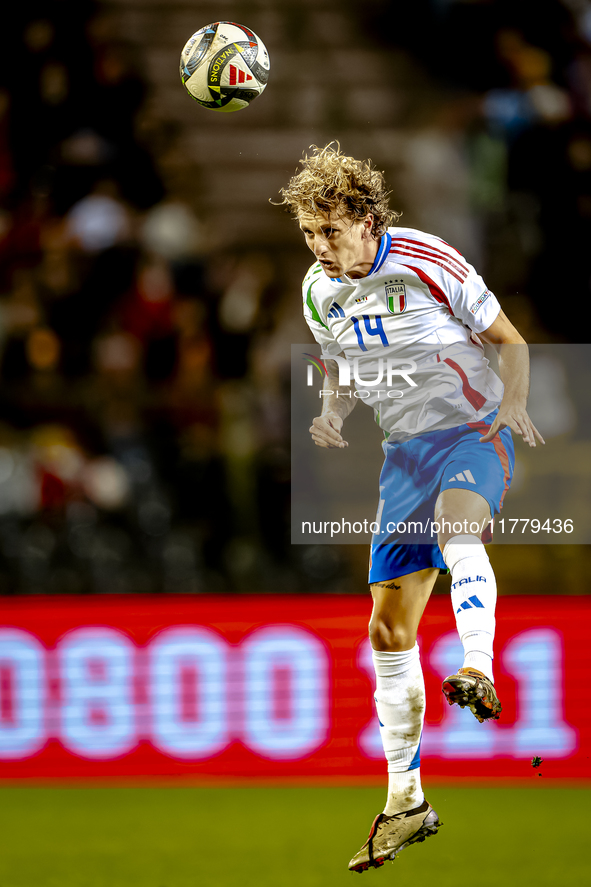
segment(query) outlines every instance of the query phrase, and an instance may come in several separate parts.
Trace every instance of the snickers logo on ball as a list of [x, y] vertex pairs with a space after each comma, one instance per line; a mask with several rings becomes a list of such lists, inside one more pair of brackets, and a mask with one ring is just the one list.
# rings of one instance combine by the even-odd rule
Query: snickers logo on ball
[[385, 283], [386, 302], [388, 310], [391, 314], [401, 314], [406, 310], [407, 304], [406, 289], [402, 280], [392, 279]]

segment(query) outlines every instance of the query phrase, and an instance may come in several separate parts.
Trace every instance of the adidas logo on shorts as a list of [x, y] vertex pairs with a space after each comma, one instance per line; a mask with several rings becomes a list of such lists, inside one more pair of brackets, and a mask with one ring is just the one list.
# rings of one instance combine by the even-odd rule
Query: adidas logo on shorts
[[469, 469], [466, 469], [462, 472], [460, 472], [456, 475], [448, 479], [448, 482], [455, 481], [468, 482], [476, 485], [476, 481], [473, 476]]

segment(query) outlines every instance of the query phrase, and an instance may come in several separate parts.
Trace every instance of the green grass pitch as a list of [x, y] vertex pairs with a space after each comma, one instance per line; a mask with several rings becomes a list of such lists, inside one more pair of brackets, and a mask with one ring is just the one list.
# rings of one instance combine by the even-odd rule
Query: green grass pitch
[[[267, 788], [109, 788], [0, 787], [0, 887], [200, 887], [344, 887], [357, 884], [360, 875], [346, 871], [347, 861], [364, 841], [374, 816], [383, 806], [384, 791], [378, 788], [310, 787]], [[406, 885], [502, 887], [577, 887], [591, 882], [589, 839], [589, 790], [548, 787], [540, 782], [526, 788], [434, 787], [426, 791], [444, 824], [438, 835], [405, 850], [396, 862], [363, 874], [359, 887]]]

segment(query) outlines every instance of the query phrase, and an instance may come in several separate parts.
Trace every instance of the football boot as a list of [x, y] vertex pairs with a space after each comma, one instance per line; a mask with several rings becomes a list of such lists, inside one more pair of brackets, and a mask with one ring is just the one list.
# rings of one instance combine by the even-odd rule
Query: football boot
[[426, 800], [418, 807], [389, 816], [382, 813], [375, 818], [367, 841], [349, 863], [348, 870], [362, 873], [371, 867], [378, 868], [389, 860], [394, 861], [399, 852], [411, 844], [422, 842], [428, 837], [435, 834], [442, 824], [433, 809]]
[[479, 722], [491, 719], [498, 719], [502, 709], [493, 684], [491, 680], [478, 670], [468, 667], [459, 669], [458, 673], [445, 678], [442, 685], [442, 691], [450, 705], [457, 704], [462, 708], [468, 706]]

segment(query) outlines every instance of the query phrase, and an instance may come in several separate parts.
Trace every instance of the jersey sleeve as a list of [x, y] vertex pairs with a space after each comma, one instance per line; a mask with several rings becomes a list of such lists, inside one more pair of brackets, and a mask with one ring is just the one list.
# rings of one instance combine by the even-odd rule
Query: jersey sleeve
[[448, 310], [466, 326], [477, 334], [488, 329], [502, 309], [495, 296], [487, 287], [483, 279], [458, 251], [439, 238], [414, 229], [391, 228], [392, 245], [390, 252], [393, 262], [411, 269], [428, 288], [435, 300], [447, 306]]
[[501, 310], [500, 304], [496, 297], [487, 287], [483, 279], [471, 265], [466, 265], [467, 275], [463, 280], [458, 281], [452, 278], [454, 285], [449, 287], [449, 276], [447, 277], [449, 290], [450, 304], [454, 315], [460, 319], [467, 326], [476, 333], [483, 332], [491, 326]]
[[342, 348], [334, 337], [325, 321], [322, 317], [316, 300], [314, 296], [314, 286], [319, 280], [318, 275], [313, 272], [317, 266], [312, 266], [303, 283], [303, 308], [304, 318], [316, 341], [321, 347], [323, 355], [330, 356], [341, 353]]

